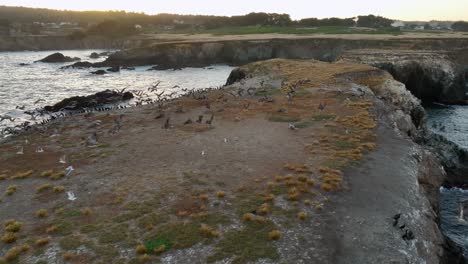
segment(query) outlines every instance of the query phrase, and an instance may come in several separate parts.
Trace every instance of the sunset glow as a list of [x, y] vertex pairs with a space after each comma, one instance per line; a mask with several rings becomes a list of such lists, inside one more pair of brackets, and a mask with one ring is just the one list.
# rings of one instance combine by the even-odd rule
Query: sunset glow
[[402, 20], [468, 20], [468, 1], [464, 0], [413, 0], [375, 1], [357, 0], [353, 1], [341, 0], [317, 1], [300, 0], [284, 1], [247, 1], [243, 0], [235, 1], [203, 0], [195, 1], [173, 0], [169, 1], [153, 0], [140, 0], [128, 1], [124, 0], [106, 1], [83, 0], [79, 1], [35, 0], [1, 0], [0, 5], [35, 7], [56, 9], [79, 10], [122, 10], [136, 12], [143, 12], [148, 14], [167, 13], [213, 15], [239, 15], [251, 12], [265, 12], [288, 13], [294, 19], [309, 17], [349, 17], [360, 15], [374, 14]]

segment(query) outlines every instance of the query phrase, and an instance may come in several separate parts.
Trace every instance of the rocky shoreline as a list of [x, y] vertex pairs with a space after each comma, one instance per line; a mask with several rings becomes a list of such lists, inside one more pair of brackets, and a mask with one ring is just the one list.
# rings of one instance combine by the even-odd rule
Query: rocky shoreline
[[183, 67], [203, 67], [216, 64], [240, 65], [255, 61], [275, 58], [298, 59], [315, 59], [329, 62], [343, 60], [351, 62], [369, 64], [391, 73], [395, 79], [405, 84], [412, 93], [425, 102], [436, 102], [452, 104], [467, 104], [466, 94], [467, 90], [466, 78], [468, 65], [468, 51], [465, 47], [468, 43], [468, 39], [410, 39], [364, 40], [305, 38], [306, 39], [281, 39], [237, 41], [162, 43], [149, 46], [123, 50], [111, 55], [103, 62], [91, 64], [76, 63], [75, 67], [112, 67], [154, 65], [158, 69], [175, 69]]

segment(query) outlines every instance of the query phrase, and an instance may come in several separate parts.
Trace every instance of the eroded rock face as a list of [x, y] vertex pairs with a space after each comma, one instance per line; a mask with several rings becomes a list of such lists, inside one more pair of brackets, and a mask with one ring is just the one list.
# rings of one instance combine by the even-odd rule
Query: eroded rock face
[[387, 71], [397, 80], [405, 84], [407, 89], [414, 95], [419, 98], [424, 102], [437, 102], [455, 104], [466, 104], [465, 74], [461, 66], [452, 61], [446, 53], [442, 52], [398, 51], [400, 50], [354, 50], [343, 53], [343, 59], [347, 61], [358, 62], [368, 64]]
[[466, 175], [468, 175], [468, 151], [460, 147], [456, 144], [448, 140], [441, 135], [433, 134], [429, 134], [425, 140], [425, 144], [428, 146], [438, 155], [439, 159], [448, 173], [449, 176], [445, 178], [444, 183], [449, 186], [457, 186], [466, 187]]
[[86, 108], [95, 107], [106, 104], [111, 104], [132, 99], [133, 95], [131, 92], [119, 93], [115, 91], [107, 90], [91, 95], [87, 96], [77, 96], [65, 99], [58, 103], [52, 106], [45, 106], [44, 110], [52, 112], [57, 112], [63, 110], [78, 110], [82, 108]]
[[226, 85], [231, 85], [245, 78], [246, 77], [246, 73], [241, 69], [239, 68], [235, 68], [237, 69], [232, 70], [227, 80]]
[[80, 58], [76, 57], [71, 58], [73, 57], [66, 56], [61, 53], [54, 53], [40, 60], [39, 61], [39, 62], [52, 63], [60, 63], [71, 62], [80, 60]]

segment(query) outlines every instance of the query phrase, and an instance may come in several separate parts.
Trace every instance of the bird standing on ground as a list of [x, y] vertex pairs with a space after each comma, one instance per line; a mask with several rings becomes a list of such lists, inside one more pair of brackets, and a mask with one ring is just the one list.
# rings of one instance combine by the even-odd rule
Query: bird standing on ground
[[24, 153], [24, 149], [22, 145], [21, 148], [20, 146], [16, 154], [19, 155], [23, 155]]
[[88, 146], [93, 146], [97, 145], [97, 134], [95, 131], [92, 135], [88, 136], [87, 141], [88, 142], [86, 142]]
[[67, 176], [71, 175], [71, 174], [74, 170], [73, 166], [70, 166], [66, 168], [65, 171], [65, 175]]
[[165, 122], [164, 126], [162, 127], [165, 129], [169, 129], [170, 127], [170, 118], [168, 117]]
[[199, 115], [197, 121], [195, 122], [199, 123], [202, 123], [203, 117], [203, 115]]
[[318, 108], [320, 112], [324, 111], [324, 110], [326, 106], [327, 105], [321, 102], [320, 103], [318, 107]]
[[212, 125], [212, 123], [214, 119], [214, 114], [212, 114], [209, 120], [206, 121], [206, 124], [211, 125]]

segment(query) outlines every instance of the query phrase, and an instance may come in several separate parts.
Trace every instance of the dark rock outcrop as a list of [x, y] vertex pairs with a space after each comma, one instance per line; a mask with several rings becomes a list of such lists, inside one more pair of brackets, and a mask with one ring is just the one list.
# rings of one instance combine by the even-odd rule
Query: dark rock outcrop
[[448, 140], [444, 137], [440, 135], [431, 133], [427, 136], [426, 141], [426, 145], [431, 148], [433, 152], [437, 154], [442, 164], [447, 172], [447, 177], [443, 184], [449, 187], [453, 186], [462, 187], [468, 187], [466, 174], [468, 176], [468, 151], [462, 148], [456, 144]]
[[73, 57], [66, 56], [61, 53], [54, 53], [40, 60], [38, 60], [38, 62], [53, 63], [60, 63], [71, 62], [80, 60], [80, 58], [76, 57], [71, 58]]
[[73, 68], [80, 68], [80, 69], [84, 68], [88, 68], [93, 67], [94, 64], [90, 62], [86, 61], [79, 61], [81, 62], [77, 62], [71, 65], [69, 65], [62, 67], [62, 69]]
[[108, 73], [104, 70], [96, 70], [98, 71], [89, 72], [92, 74], [99, 75], [103, 75]]
[[90, 54], [92, 55], [88, 56], [93, 59], [97, 59], [101, 57], [100, 56], [98, 53], [94, 52]]
[[58, 103], [52, 106], [45, 106], [44, 110], [51, 112], [57, 112], [63, 110], [79, 110], [83, 108], [89, 108], [96, 107], [101, 105], [118, 103], [119, 102], [129, 100], [135, 96], [130, 92], [121, 93], [114, 91], [106, 90], [92, 95], [86, 96], [77, 96], [65, 99]]
[[238, 82], [246, 77], [246, 73], [240, 68], [235, 68], [237, 69], [232, 70], [227, 80], [226, 85], [231, 85], [237, 82]]
[[451, 104], [466, 104], [466, 87], [465, 72], [462, 67], [448, 56], [447, 52], [432, 52], [410, 51], [388, 50], [354, 50], [345, 52], [342, 57], [347, 61], [363, 63], [371, 65], [388, 72], [398, 81], [404, 83], [407, 89], [414, 95], [425, 103], [437, 102]]

